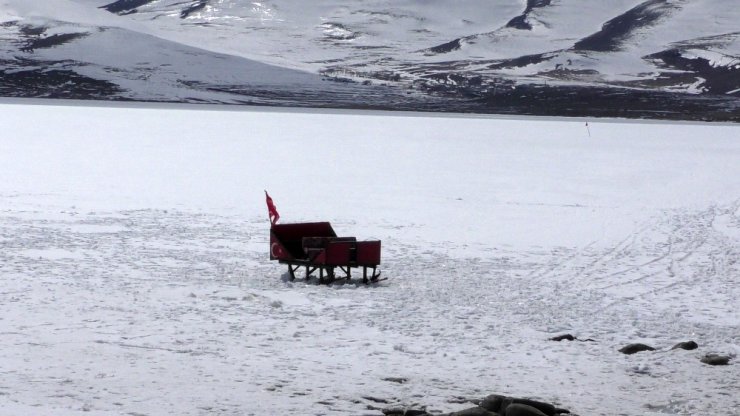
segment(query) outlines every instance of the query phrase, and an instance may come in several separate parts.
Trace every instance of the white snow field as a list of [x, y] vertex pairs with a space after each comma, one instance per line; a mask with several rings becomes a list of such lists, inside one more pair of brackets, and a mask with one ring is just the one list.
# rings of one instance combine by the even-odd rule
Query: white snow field
[[[349, 112], [321, 113], [201, 106], [110, 105], [6, 100], [0, 108], [0, 413], [6, 415], [380, 415], [381, 408], [406, 407], [446, 413], [473, 406], [468, 401], [494, 393], [535, 398], [557, 404], [579, 415], [740, 415], [740, 261], [740, 126], [719, 124], [631, 123], [614, 120], [544, 119]], [[328, 220], [340, 234], [382, 239], [384, 281], [366, 286], [356, 279], [327, 286], [287, 278], [287, 268], [269, 260], [265, 188], [271, 193], [284, 222]], [[616, 350], [634, 341], [649, 344], [658, 350], [625, 356]], [[731, 355], [730, 366], [709, 366], [699, 361], [707, 352]], [[595, 342], [554, 342], [547, 339], [566, 333]], [[699, 344], [697, 351], [670, 350], [675, 343], [692, 340]]]

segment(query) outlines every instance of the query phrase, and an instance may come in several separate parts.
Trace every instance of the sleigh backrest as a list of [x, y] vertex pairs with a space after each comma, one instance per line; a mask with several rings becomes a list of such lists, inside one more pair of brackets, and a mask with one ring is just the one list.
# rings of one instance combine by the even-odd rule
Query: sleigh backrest
[[271, 227], [271, 243], [277, 242], [286, 250], [293, 259], [300, 259], [305, 258], [306, 254], [303, 249], [303, 239], [307, 237], [336, 237], [336, 234], [329, 222], [312, 222], [310, 223], [296, 223], [276, 224]]

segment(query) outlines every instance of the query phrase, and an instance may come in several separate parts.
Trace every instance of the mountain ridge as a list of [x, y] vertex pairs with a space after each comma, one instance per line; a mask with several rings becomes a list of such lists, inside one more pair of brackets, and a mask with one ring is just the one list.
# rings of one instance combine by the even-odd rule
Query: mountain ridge
[[[143, 0], [64, 0], [69, 13], [58, 12], [36, 0], [4, 0], [5, 16], [0, 12], [0, 36], [7, 40], [0, 53], [0, 78], [7, 80], [23, 68], [38, 72], [45, 63], [120, 87], [108, 99], [228, 103], [243, 104], [252, 102], [224, 93], [225, 84], [230, 91], [275, 88], [291, 70], [305, 75], [296, 97], [263, 105], [301, 105], [300, 95], [311, 89], [316, 99], [305, 106], [343, 107], [350, 106], [386, 109], [500, 113], [523, 107], [526, 114], [542, 114], [541, 93], [532, 95], [522, 103], [512, 103], [509, 90], [541, 91], [549, 89], [545, 115], [571, 114], [567, 96], [558, 98], [559, 90], [586, 89], [597, 95], [612, 90], [629, 102], [648, 93], [665, 99], [650, 105], [639, 117], [656, 117], [737, 120], [740, 95], [740, 39], [735, 22], [740, 13], [719, 0], [684, 1], [655, 0], [639, 1], [617, 0], [606, 5], [580, 0], [503, 1], [487, 9], [482, 2], [468, 2], [456, 8], [442, 2], [399, 1], [343, 2], [328, 0], [296, 5], [284, 0], [266, 2]], [[156, 85], [133, 85], [129, 78], [137, 71], [171, 74]], [[271, 77], [244, 75], [248, 62], [276, 65]], [[102, 50], [118, 48], [128, 61], [111, 56], [104, 63], [89, 50], [93, 46]], [[686, 112], [685, 103], [714, 102], [717, 108], [693, 115]], [[121, 50], [129, 38], [149, 37], [152, 47], [136, 39], [139, 50]], [[3, 95], [34, 96], [36, 90], [24, 91], [22, 85], [13, 91], [4, 88]], [[612, 116], [634, 117], [616, 110], [626, 102], [621, 100], [606, 111]], [[101, 35], [113, 25], [126, 33], [115, 38]], [[203, 60], [199, 73], [192, 69], [194, 54]], [[342, 100], [331, 94], [319, 99], [322, 90], [341, 91]], [[171, 97], [147, 93], [152, 89], [170, 90]], [[383, 103], [382, 94], [394, 96], [392, 106]], [[235, 64], [231, 72], [222, 66], [224, 59]], [[221, 68], [211, 74], [209, 61]], [[72, 16], [82, 22], [64, 22]], [[150, 84], [159, 78], [150, 75]]]

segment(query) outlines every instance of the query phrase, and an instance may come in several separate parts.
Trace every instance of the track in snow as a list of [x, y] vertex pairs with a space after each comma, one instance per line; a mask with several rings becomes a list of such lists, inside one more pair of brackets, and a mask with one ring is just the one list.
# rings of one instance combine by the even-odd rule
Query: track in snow
[[[737, 371], [703, 366], [697, 358], [708, 351], [737, 352], [740, 288], [734, 278], [740, 274], [739, 204], [667, 211], [612, 244], [577, 247], [544, 247], [523, 251], [481, 246], [479, 257], [467, 258], [452, 254], [458, 242], [439, 242], [428, 247], [406, 239], [400, 230], [384, 241], [384, 273], [391, 279], [368, 287], [356, 281], [327, 287], [299, 280], [290, 283], [283, 268], [266, 260], [267, 225], [265, 221], [174, 210], [79, 212], [73, 207], [28, 206], [22, 196], [5, 196], [11, 206], [0, 213], [0, 329], [0, 401], [27, 410], [41, 408], [136, 414], [258, 414], [266, 411], [333, 414], [379, 414], [375, 408], [401, 404], [448, 411], [462, 408], [459, 397], [476, 398], [494, 391], [554, 401], [580, 414], [702, 414], [719, 408], [738, 412], [740, 401], [728, 392], [740, 382]], [[626, 357], [615, 351], [629, 341], [644, 341], [662, 350], [687, 339], [697, 340], [701, 350], [665, 352]], [[597, 340], [592, 343], [551, 343], [545, 339], [563, 332]], [[409, 380], [402, 385], [388, 380], [395, 376]]]

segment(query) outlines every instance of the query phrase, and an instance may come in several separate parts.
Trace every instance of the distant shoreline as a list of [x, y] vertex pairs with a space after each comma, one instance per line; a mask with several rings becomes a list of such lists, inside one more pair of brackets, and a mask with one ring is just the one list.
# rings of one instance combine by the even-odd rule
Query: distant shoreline
[[246, 112], [286, 113], [350, 115], [389, 117], [453, 118], [516, 120], [549, 121], [559, 121], [605, 123], [654, 124], [717, 125], [738, 126], [738, 122], [723, 121], [675, 120], [669, 119], [572, 116], [544, 116], [525, 114], [520, 115], [512, 114], [502, 114], [455, 112], [388, 110], [298, 107], [282, 106], [266, 106], [231, 104], [214, 104], [142, 101], [114, 100], [88, 100], [76, 99], [0, 97], [0, 105], [70, 106], [79, 107], [166, 110], [219, 111]]

